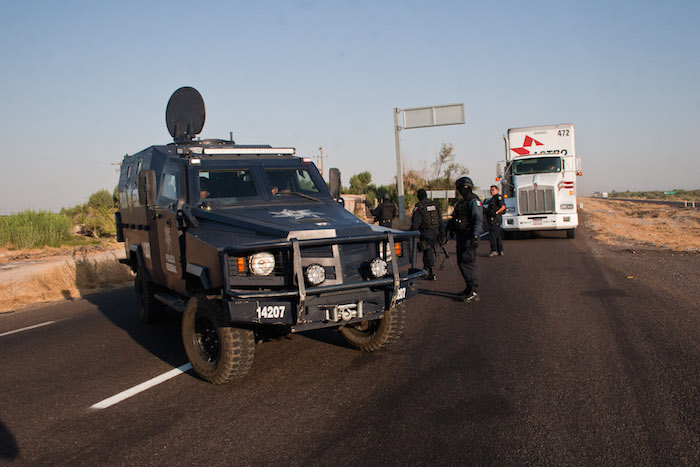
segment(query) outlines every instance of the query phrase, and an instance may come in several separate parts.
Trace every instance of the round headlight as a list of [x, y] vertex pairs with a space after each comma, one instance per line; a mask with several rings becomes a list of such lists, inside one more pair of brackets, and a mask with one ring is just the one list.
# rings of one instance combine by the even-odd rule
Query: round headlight
[[318, 285], [325, 281], [326, 275], [325, 269], [321, 265], [317, 264], [313, 264], [307, 267], [305, 274], [307, 281], [312, 285]]
[[249, 266], [251, 271], [254, 275], [261, 276], [266, 276], [270, 275], [273, 271], [275, 266], [275, 261], [274, 257], [271, 253], [265, 252], [261, 252], [255, 254], [250, 257], [249, 262]]
[[381, 278], [387, 274], [387, 262], [380, 258], [376, 258], [371, 261], [370, 266], [370, 271], [373, 277], [377, 278]]

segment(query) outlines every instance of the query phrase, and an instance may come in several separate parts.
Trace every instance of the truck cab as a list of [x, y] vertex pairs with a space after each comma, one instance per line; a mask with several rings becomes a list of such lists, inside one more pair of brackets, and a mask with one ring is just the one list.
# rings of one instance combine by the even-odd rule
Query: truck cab
[[502, 191], [507, 209], [502, 217], [502, 228], [506, 234], [521, 231], [564, 230], [569, 238], [573, 238], [578, 224], [576, 193], [577, 188], [576, 177], [581, 174], [580, 159], [575, 155], [574, 128], [572, 124], [555, 125], [509, 129], [508, 134], [504, 139], [506, 144], [506, 159], [498, 165], [497, 180], [501, 181]]
[[[134, 272], [138, 314], [143, 321], [152, 322], [167, 307], [182, 313], [182, 343], [195, 371], [203, 378], [219, 385], [244, 376], [252, 364], [255, 343], [268, 332], [285, 333], [335, 327], [352, 347], [371, 352], [395, 342], [402, 333], [404, 322], [404, 302], [417, 294], [417, 282], [426, 272], [415, 267], [417, 232], [407, 232], [366, 224], [343, 208], [339, 200], [339, 171], [331, 170], [331, 190], [309, 158], [297, 157], [293, 148], [264, 145], [241, 145], [226, 140], [195, 140], [193, 129], [202, 128], [200, 122], [190, 114], [166, 117], [175, 143], [153, 146], [123, 158], [119, 183], [120, 208], [116, 215], [118, 239], [124, 242], [127, 260]], [[168, 106], [187, 114], [194, 100], [198, 112], [201, 98], [194, 88], [182, 88], [174, 93]]]

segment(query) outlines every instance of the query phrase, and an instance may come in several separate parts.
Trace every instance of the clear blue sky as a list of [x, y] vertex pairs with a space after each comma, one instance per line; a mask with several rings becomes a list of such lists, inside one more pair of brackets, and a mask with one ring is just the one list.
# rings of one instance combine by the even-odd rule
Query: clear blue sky
[[226, 138], [231, 130], [237, 142], [295, 146], [300, 155], [316, 155], [321, 145], [328, 156], [325, 167], [340, 167], [345, 185], [351, 175], [369, 169], [376, 183], [389, 183], [396, 172], [392, 109], [465, 102], [467, 125], [402, 131], [402, 147], [407, 166], [419, 169], [430, 164], [444, 142], [454, 144], [458, 161], [467, 166], [478, 185], [487, 187], [493, 179], [496, 162], [503, 158], [502, 134], [510, 127], [574, 122], [584, 173], [579, 191], [699, 188], [700, 165], [696, 140], [700, 127], [700, 1], [583, 2], [360, 2], [308, 1], [286, 2], [0, 1], [0, 125], [3, 141], [0, 147], [0, 214], [23, 209], [58, 209], [86, 201], [90, 193], [102, 188], [113, 190], [118, 177], [112, 164], [146, 147], [171, 141], [163, 118], [169, 95], [181, 85], [195, 86], [204, 97], [208, 116], [201, 137]]

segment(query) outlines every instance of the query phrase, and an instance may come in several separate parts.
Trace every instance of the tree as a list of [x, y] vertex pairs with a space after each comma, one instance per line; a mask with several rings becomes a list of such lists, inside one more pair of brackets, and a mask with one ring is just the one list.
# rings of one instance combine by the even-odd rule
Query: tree
[[434, 168], [433, 179], [429, 181], [430, 188], [437, 189], [450, 189], [454, 188], [454, 181], [459, 177], [469, 173], [468, 167], [456, 162], [456, 155], [452, 144], [443, 143], [435, 161], [430, 165]]
[[369, 171], [365, 171], [358, 174], [354, 175], [350, 178], [350, 188], [349, 190], [351, 194], [366, 194], [368, 185], [370, 185], [371, 181], [371, 174]]

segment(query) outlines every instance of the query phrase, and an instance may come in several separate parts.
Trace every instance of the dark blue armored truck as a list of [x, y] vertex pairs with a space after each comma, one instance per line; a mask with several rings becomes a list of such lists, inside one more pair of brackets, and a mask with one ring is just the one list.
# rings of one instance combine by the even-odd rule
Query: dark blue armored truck
[[184, 348], [195, 371], [204, 379], [219, 385], [244, 376], [252, 365], [255, 342], [269, 333], [276, 335], [322, 328], [337, 328], [349, 345], [365, 351], [375, 351], [399, 339], [404, 325], [404, 302], [417, 293], [417, 280], [426, 273], [415, 267], [417, 232], [406, 232], [366, 224], [344, 209], [339, 202], [340, 175], [331, 168], [330, 190], [310, 159], [297, 157], [293, 148], [277, 148], [265, 145], [240, 145], [225, 140], [194, 140], [204, 124], [204, 104], [195, 88], [184, 87], [172, 94], [165, 117], [174, 143], [151, 147], [123, 159], [119, 184], [120, 208], [116, 215], [118, 240], [125, 242], [126, 262], [134, 271], [139, 316], [145, 323], [154, 320], [167, 306], [182, 313], [182, 333]]

